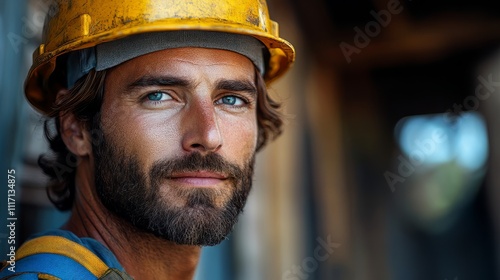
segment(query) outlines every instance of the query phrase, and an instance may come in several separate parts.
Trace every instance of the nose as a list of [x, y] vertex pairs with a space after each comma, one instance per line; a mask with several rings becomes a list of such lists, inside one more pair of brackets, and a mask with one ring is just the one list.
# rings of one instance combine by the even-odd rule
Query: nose
[[197, 151], [202, 153], [215, 152], [221, 148], [223, 141], [215, 109], [212, 103], [207, 102], [203, 103], [192, 104], [191, 108], [185, 112], [184, 120], [182, 124], [184, 132], [182, 140], [182, 146], [185, 151], [192, 152]]

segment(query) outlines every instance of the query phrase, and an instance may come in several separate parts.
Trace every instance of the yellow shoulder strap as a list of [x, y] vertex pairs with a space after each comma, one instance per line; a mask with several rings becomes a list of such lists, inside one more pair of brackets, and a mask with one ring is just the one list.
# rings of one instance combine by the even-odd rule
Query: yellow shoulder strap
[[81, 264], [83, 266], [94, 275], [98, 278], [106, 273], [109, 268], [103, 261], [87, 248], [77, 243], [60, 236], [43, 236], [27, 241], [21, 246], [16, 253], [16, 259], [20, 259], [34, 254], [45, 253], [59, 254], [70, 258]]

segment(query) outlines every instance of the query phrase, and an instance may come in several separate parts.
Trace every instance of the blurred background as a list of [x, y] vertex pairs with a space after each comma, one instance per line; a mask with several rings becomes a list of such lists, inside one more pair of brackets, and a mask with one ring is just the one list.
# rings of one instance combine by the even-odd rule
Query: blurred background
[[[285, 133], [259, 154], [254, 188], [245, 211], [232, 235], [220, 245], [204, 249], [196, 279], [291, 279], [454, 279], [500, 279], [500, 188], [500, 146], [496, 145], [500, 140], [500, 2], [483, 0], [470, 1], [390, 0], [267, 0], [272, 18], [279, 22], [282, 36], [294, 44], [297, 51], [296, 65], [286, 76], [271, 86], [270, 92], [285, 104], [283, 111], [286, 119]], [[0, 170], [16, 169], [16, 214], [18, 218], [16, 237], [19, 244], [32, 233], [62, 225], [69, 214], [56, 211], [47, 200], [44, 187], [46, 180], [36, 163], [38, 156], [49, 149], [42, 135], [43, 118], [32, 110], [24, 99], [22, 84], [31, 63], [31, 54], [41, 42], [41, 31], [49, 0], [1, 0], [0, 8]], [[7, 180], [2, 183], [0, 220], [7, 221]], [[8, 231], [0, 226], [0, 259], [6, 258]]]

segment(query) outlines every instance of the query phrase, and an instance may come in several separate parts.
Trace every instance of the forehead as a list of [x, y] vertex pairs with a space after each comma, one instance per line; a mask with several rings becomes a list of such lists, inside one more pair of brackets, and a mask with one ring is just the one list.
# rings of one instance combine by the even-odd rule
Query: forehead
[[182, 76], [198, 76], [203, 74], [208, 77], [219, 78], [224, 78], [253, 79], [254, 71], [254, 66], [250, 59], [240, 54], [231, 51], [214, 49], [185, 47], [187, 48], [182, 48], [168, 49], [147, 54], [130, 60], [115, 67], [109, 71], [108, 78], [133, 78], [151, 74], [164, 74]]

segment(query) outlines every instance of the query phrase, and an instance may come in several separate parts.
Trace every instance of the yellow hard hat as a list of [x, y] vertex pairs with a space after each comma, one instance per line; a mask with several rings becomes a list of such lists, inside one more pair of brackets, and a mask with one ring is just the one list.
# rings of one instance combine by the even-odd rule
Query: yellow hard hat
[[189, 30], [212, 31], [248, 35], [257, 39], [267, 48], [269, 55], [264, 76], [264, 80], [268, 83], [276, 79], [289, 69], [295, 58], [295, 51], [290, 43], [279, 37], [278, 24], [270, 19], [265, 0], [192, 0], [188, 1], [178, 0], [108, 0], [104, 1], [88, 0], [55, 0], [50, 8], [44, 29], [42, 43], [35, 51], [33, 55], [33, 63], [25, 82], [25, 91], [28, 101], [37, 109], [46, 114], [51, 112], [51, 107], [55, 100], [55, 93], [48, 90], [49, 79], [57, 66], [57, 58], [62, 55], [74, 51], [93, 47], [102, 43], [113, 41], [132, 35], [151, 32]]

